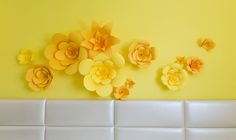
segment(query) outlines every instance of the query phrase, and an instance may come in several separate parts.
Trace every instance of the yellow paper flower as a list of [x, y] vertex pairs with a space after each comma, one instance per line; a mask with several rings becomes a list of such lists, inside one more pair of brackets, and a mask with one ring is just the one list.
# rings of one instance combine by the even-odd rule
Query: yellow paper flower
[[187, 65], [186, 64], [186, 58], [181, 56], [177, 57], [176, 56], [176, 61], [175, 62], [183, 66]]
[[115, 56], [120, 56], [118, 57], [113, 57], [113, 59], [109, 59], [104, 53], [98, 55], [93, 59], [95, 60], [89, 59], [82, 60], [79, 66], [79, 72], [83, 75], [85, 76], [83, 82], [86, 89], [90, 91], [96, 91], [96, 93], [100, 96], [107, 96], [111, 94], [113, 90], [113, 87], [118, 87], [124, 84], [127, 77], [123, 74], [125, 73], [120, 72], [120, 67], [118, 66], [123, 66], [125, 62], [122, 56], [118, 54], [114, 55]]
[[97, 54], [102, 53], [100, 52], [107, 54], [105, 55], [111, 56], [111, 47], [119, 42], [119, 39], [111, 35], [112, 26], [111, 24], [107, 24], [101, 27], [95, 22], [93, 22], [92, 25], [91, 30], [83, 36], [84, 38], [83, 42], [80, 44], [89, 50], [89, 58], [94, 58]]
[[202, 69], [203, 65], [203, 62], [200, 58], [196, 57], [191, 56], [193, 57], [188, 57], [186, 61], [186, 68], [190, 73], [195, 74], [199, 73]]
[[122, 100], [124, 100], [128, 98], [129, 94], [129, 90], [126, 86], [123, 86], [116, 88], [114, 94], [115, 99]]
[[125, 87], [129, 88], [127, 89], [134, 88], [132, 87], [136, 84], [135, 83], [133, 80], [129, 79], [127, 79], [125, 83]]
[[50, 85], [52, 80], [53, 80], [53, 73], [47, 66], [41, 65], [37, 65], [33, 67], [28, 70], [26, 74], [26, 80], [28, 81], [28, 85], [32, 90], [36, 91], [43, 90], [47, 89]]
[[34, 55], [32, 51], [28, 49], [24, 49], [20, 50], [20, 51], [18, 55], [17, 54], [17, 59], [19, 64], [27, 64], [33, 61], [34, 57]]
[[86, 58], [87, 58], [87, 52], [85, 48], [81, 47], [80, 48], [80, 43], [82, 39], [82, 38], [79, 32], [72, 32], [74, 33], [70, 33], [69, 36], [67, 36], [58, 33], [53, 36], [51, 40], [51, 44], [47, 46], [47, 47], [44, 52], [44, 53], [46, 57], [49, 61], [49, 64], [53, 69], [58, 70], [64, 70], [66, 74], [67, 74], [71, 75], [76, 73], [77, 71], [78, 65], [80, 61]]
[[215, 42], [212, 40], [208, 38], [200, 38], [197, 42], [199, 46], [203, 48], [207, 51], [210, 51], [215, 48]]
[[182, 85], [183, 87], [183, 85], [187, 78], [187, 74], [185, 70], [180, 66], [182, 65], [175, 63], [173, 63], [168, 65], [163, 68], [162, 73], [161, 79], [162, 83], [166, 86], [171, 90], [178, 90]]
[[150, 47], [150, 44], [148, 42], [144, 41], [141, 41], [137, 40], [139, 41], [134, 41], [129, 48], [129, 52], [128, 57], [131, 63], [138, 66], [140, 68], [144, 68], [148, 67], [151, 63], [151, 61], [155, 59], [156, 55], [156, 52], [154, 47]]

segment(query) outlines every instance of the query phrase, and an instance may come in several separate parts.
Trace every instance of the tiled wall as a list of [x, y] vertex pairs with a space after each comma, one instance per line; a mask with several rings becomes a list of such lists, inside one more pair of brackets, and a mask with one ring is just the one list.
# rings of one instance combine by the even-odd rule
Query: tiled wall
[[0, 140], [236, 140], [236, 101], [93, 101], [71, 100], [46, 100], [0, 100]]

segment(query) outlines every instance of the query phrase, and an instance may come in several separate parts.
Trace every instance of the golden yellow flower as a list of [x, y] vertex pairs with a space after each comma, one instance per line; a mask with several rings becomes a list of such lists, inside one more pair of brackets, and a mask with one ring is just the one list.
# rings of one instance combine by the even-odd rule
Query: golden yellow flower
[[193, 57], [188, 57], [186, 61], [186, 68], [190, 73], [195, 74], [199, 73], [202, 69], [203, 65], [203, 62], [200, 58], [196, 57], [191, 56]]
[[28, 85], [31, 89], [35, 91], [44, 90], [49, 87], [52, 81], [53, 77], [53, 73], [47, 66], [43, 65], [37, 65], [33, 67], [28, 70], [26, 74], [26, 80], [28, 81]]
[[97, 24], [99, 23], [93, 22], [92, 25], [91, 30], [87, 33], [83, 35], [84, 39], [81, 44], [83, 46], [89, 50], [89, 58], [94, 58], [97, 54], [102, 53], [100, 52], [107, 54], [105, 55], [111, 56], [111, 47], [119, 42], [119, 39], [111, 35], [112, 25], [109, 23], [103, 26], [102, 27]]
[[129, 79], [127, 79], [125, 83], [125, 87], [129, 88], [127, 89], [134, 88], [132, 87], [136, 84], [135, 83], [133, 80]]
[[180, 66], [182, 65], [175, 63], [173, 63], [168, 65], [163, 68], [162, 73], [161, 79], [162, 83], [166, 86], [171, 90], [178, 90], [182, 85], [183, 87], [183, 85], [187, 78], [187, 74], [185, 70]]
[[93, 59], [86, 59], [82, 61], [79, 65], [79, 72], [83, 75], [85, 76], [83, 82], [86, 89], [90, 91], [96, 91], [96, 93], [100, 96], [107, 96], [111, 94], [113, 90], [113, 87], [118, 87], [124, 84], [126, 79], [126, 78], [125, 74], [120, 71], [120, 67], [118, 66], [123, 66], [125, 62], [124, 63], [124, 58], [120, 55], [117, 54], [113, 56], [120, 56], [118, 57], [113, 57], [113, 60], [108, 57], [103, 53], [102, 53], [98, 55], [92, 60]]
[[115, 99], [124, 100], [128, 98], [129, 93], [129, 89], [125, 86], [121, 86], [121, 87], [116, 88], [114, 94]]
[[17, 59], [19, 64], [27, 64], [33, 61], [34, 57], [34, 55], [32, 51], [28, 49], [24, 49], [20, 50], [20, 51], [18, 55], [17, 54]]
[[212, 39], [206, 38], [200, 38], [197, 42], [199, 46], [203, 48], [207, 51], [209, 51], [215, 48], [215, 43]]
[[150, 47], [150, 45], [149, 43], [145, 41], [141, 41], [137, 40], [138, 41], [134, 41], [129, 48], [129, 52], [128, 57], [131, 63], [135, 65], [136, 65], [141, 68], [145, 68], [149, 66], [150, 65], [152, 60], [154, 60], [156, 56], [156, 52], [154, 47]]
[[77, 71], [78, 65], [80, 61], [86, 58], [87, 58], [87, 52], [85, 48], [80, 47], [80, 43], [82, 39], [82, 38], [79, 32], [72, 32], [74, 33], [70, 33], [69, 36], [66, 36], [62, 34], [58, 33], [54, 35], [53, 36], [51, 40], [51, 44], [47, 46], [47, 47], [44, 52], [45, 55], [48, 60], [49, 60], [49, 64], [53, 69], [58, 70], [64, 70], [66, 74], [67, 74], [71, 75], [76, 73]]

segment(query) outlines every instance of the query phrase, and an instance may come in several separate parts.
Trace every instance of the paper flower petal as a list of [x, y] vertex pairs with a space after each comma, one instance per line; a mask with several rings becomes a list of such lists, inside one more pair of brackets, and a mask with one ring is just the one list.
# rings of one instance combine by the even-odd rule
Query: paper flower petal
[[84, 78], [84, 81], [83, 82], [86, 89], [90, 91], [95, 91], [97, 87], [97, 85], [92, 81], [94, 80], [92, 80], [90, 75], [86, 75]]
[[115, 87], [117, 87], [121, 86], [125, 83], [126, 79], [126, 75], [123, 73], [119, 72], [115, 79], [112, 81], [112, 85]]
[[122, 67], [125, 65], [125, 61], [123, 57], [123, 56], [118, 53], [114, 53], [112, 56], [112, 58], [113, 62], [117, 65], [115, 66]]
[[57, 49], [56, 45], [52, 44], [50, 45], [45, 49], [44, 54], [47, 59], [52, 59], [54, 56], [54, 54]]
[[52, 39], [53, 43], [61, 43], [59, 42], [67, 41], [68, 40], [66, 36], [65, 35], [60, 33], [57, 33], [53, 35]]
[[103, 86], [99, 86], [96, 90], [97, 94], [102, 97], [107, 96], [111, 94], [113, 89], [111, 85], [101, 85]]
[[88, 74], [90, 70], [94, 63], [94, 61], [90, 59], [86, 59], [82, 61], [81, 61], [79, 65], [79, 72], [83, 75], [84, 75]]
[[49, 64], [53, 69], [58, 70], [64, 70], [66, 67], [60, 64], [60, 62], [55, 59], [51, 59], [49, 62]]
[[77, 62], [73, 64], [72, 64], [65, 69], [65, 73], [69, 75], [72, 75], [76, 73], [78, 69], [78, 62]]

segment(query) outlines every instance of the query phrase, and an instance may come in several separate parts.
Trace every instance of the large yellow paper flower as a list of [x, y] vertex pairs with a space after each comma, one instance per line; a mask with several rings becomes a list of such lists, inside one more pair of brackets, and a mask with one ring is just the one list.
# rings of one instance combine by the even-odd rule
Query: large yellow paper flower
[[129, 52], [128, 57], [129, 59], [132, 64], [136, 65], [141, 68], [145, 68], [149, 66], [150, 65], [152, 60], [154, 60], [156, 56], [156, 52], [154, 47], [150, 47], [150, 45], [147, 41], [143, 41], [137, 40], [133, 42], [129, 48]]
[[35, 91], [42, 90], [43, 90], [49, 87], [53, 78], [53, 73], [47, 66], [43, 65], [37, 65], [33, 67], [28, 70], [26, 74], [26, 80], [28, 81], [28, 85], [31, 89]]
[[120, 66], [124, 65], [124, 59], [119, 54], [113, 55], [115, 56], [120, 56], [118, 57], [113, 57], [113, 59], [109, 59], [104, 53], [98, 55], [93, 59], [95, 60], [89, 59], [82, 60], [79, 66], [79, 72], [83, 75], [85, 76], [83, 82], [86, 89], [90, 91], [96, 91], [96, 93], [100, 96], [107, 96], [111, 94], [113, 90], [113, 87], [118, 87], [124, 84], [126, 80], [126, 75], [125, 77], [124, 73], [120, 72]]
[[106, 55], [111, 56], [111, 46], [116, 44], [120, 41], [117, 38], [111, 35], [112, 26], [110, 23], [103, 26], [102, 27], [100, 26], [95, 22], [93, 22], [92, 25], [91, 30], [87, 33], [83, 35], [84, 39], [82, 43], [80, 44], [89, 50], [89, 57], [92, 58], [93, 58], [98, 54], [102, 52], [108, 54]]
[[66, 74], [67, 74], [71, 75], [76, 73], [77, 72], [78, 64], [81, 60], [87, 58], [87, 52], [85, 48], [80, 47], [81, 37], [79, 32], [72, 32], [74, 33], [70, 33], [69, 36], [67, 36], [58, 33], [53, 36], [51, 40], [51, 44], [45, 49], [44, 53], [46, 57], [49, 61], [49, 64], [53, 69], [58, 70], [64, 70]]
[[166, 86], [171, 90], [178, 90], [182, 85], [183, 87], [183, 85], [187, 78], [187, 72], [183, 69], [181, 65], [176, 63], [173, 63], [168, 65], [163, 68], [162, 73], [161, 79], [162, 83]]

